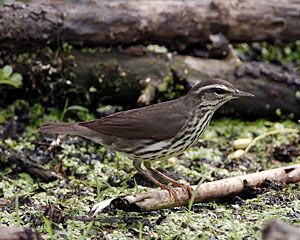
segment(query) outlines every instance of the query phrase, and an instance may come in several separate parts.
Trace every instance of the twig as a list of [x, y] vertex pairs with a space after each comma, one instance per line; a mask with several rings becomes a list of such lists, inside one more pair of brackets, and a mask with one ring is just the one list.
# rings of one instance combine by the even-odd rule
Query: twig
[[[30, 156], [27, 154], [22, 153], [18, 151], [13, 150], [2, 147], [1, 149], [0, 147], [0, 157], [2, 156], [5, 161], [6, 162], [12, 164], [17, 164], [22, 170], [23, 171], [28, 173], [33, 176], [37, 177], [43, 180], [44, 181], [51, 181], [55, 179], [64, 179], [64, 178], [61, 173], [60, 169], [48, 170], [46, 169], [42, 166], [32, 161]], [[1, 160], [0, 163], [1, 165]]]
[[298, 133], [299, 131], [298, 129], [286, 128], [285, 129], [273, 130], [262, 134], [253, 139], [247, 146], [245, 149], [246, 150], [240, 149], [239, 149], [232, 153], [228, 155], [229, 160], [230, 159], [234, 159], [239, 158], [246, 154], [250, 149], [252, 147], [260, 140], [268, 136], [277, 134], [282, 133]]
[[260, 135], [252, 140], [250, 144], [247, 147], [244, 152], [245, 155], [249, 150], [250, 148], [256, 144], [256, 142], [268, 136], [277, 134], [282, 133], [298, 133], [299, 131], [298, 129], [286, 128], [287, 129], [282, 129], [270, 131]]
[[149, 105], [154, 98], [155, 96], [156, 87], [152, 80], [148, 77], [145, 81], [146, 85], [138, 99], [138, 103], [143, 103], [141, 104]]
[[[246, 175], [229, 178], [212, 182], [204, 183], [200, 186], [198, 191], [195, 195], [195, 203], [237, 195], [245, 190], [247, 186], [251, 185], [259, 188], [266, 180], [269, 180], [287, 184], [299, 182], [300, 180], [300, 164], [294, 165], [250, 174]], [[115, 209], [121, 209], [127, 211], [148, 211], [157, 210], [165, 208], [171, 208], [181, 206], [187, 206], [189, 199], [188, 195], [185, 190], [176, 187], [177, 195], [177, 200], [165, 190], [154, 191], [133, 195], [115, 198], [101, 202], [95, 205], [92, 211], [94, 211], [94, 215], [102, 210], [110, 208]], [[192, 186], [195, 191], [196, 186]]]

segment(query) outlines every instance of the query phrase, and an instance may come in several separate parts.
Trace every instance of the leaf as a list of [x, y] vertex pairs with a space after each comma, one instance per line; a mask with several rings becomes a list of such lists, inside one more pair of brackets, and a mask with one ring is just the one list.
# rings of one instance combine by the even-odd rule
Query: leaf
[[75, 110], [84, 112], [88, 112], [90, 111], [86, 108], [78, 105], [74, 105], [69, 107], [68, 106], [67, 111], [70, 111]]
[[50, 234], [50, 239], [53, 239], [54, 232], [52, 226], [51, 222], [44, 216], [42, 216], [42, 218], [44, 222], [47, 229], [49, 236]]
[[5, 84], [10, 85], [17, 88], [19, 87], [19, 85], [12, 81], [9, 80], [11, 79], [6, 79], [8, 80], [4, 79], [2, 80], [1, 78], [0, 80], [0, 84]]
[[19, 88], [22, 86], [22, 81], [23, 79], [21, 74], [17, 73], [13, 73], [13, 70], [11, 66], [9, 65], [7, 65], [0, 69], [0, 84], [5, 84], [10, 85], [14, 87]]
[[22, 81], [23, 79], [21, 74], [17, 73], [13, 73], [10, 78], [11, 81], [14, 82], [16, 87], [21, 87], [22, 85]]
[[5, 78], [10, 78], [8, 77], [12, 74], [13, 70], [11, 66], [9, 65], [5, 65], [7, 66], [4, 66], [2, 70], [3, 76]]

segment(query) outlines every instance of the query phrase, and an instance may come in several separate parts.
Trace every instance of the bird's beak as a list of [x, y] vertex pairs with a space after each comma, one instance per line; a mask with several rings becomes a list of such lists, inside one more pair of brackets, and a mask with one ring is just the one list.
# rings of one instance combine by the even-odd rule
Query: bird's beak
[[255, 97], [255, 95], [247, 92], [242, 91], [237, 89], [233, 95], [235, 97]]

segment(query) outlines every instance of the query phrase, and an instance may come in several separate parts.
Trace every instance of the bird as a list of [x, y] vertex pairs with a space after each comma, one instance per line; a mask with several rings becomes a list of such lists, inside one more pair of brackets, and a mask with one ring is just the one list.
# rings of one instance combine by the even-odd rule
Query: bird
[[[151, 166], [153, 161], [161, 160], [165, 160], [179, 155], [190, 148], [193, 144], [197, 142], [201, 135], [207, 128], [216, 110], [229, 101], [241, 97], [254, 97], [254, 94], [239, 90], [227, 81], [221, 79], [213, 78], [212, 79], [201, 81], [192, 87], [187, 94], [177, 99], [130, 110], [118, 112], [92, 121], [72, 123], [52, 122], [43, 124], [38, 130], [43, 133], [69, 135], [77, 135], [98, 143], [111, 150], [118, 151], [125, 154], [133, 160], [133, 164], [136, 170], [159, 187], [166, 190], [176, 198], [176, 186], [185, 189], [191, 197], [193, 189], [189, 186], [174, 180]], [[158, 178], [163, 178], [174, 187], [173, 188], [161, 182]]]

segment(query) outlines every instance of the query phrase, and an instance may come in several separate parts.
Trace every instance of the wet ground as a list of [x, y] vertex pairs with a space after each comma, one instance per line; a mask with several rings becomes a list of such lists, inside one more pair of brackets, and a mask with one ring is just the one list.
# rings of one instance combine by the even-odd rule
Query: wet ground
[[[99, 116], [83, 111], [70, 111], [62, 116], [61, 111], [53, 108], [45, 108], [38, 104], [32, 104], [25, 101], [18, 100], [0, 111], [0, 221], [2, 225], [24, 226], [37, 229], [45, 238], [64, 239], [139, 239], [176, 239], [259, 239], [265, 223], [273, 219], [277, 219], [300, 226], [300, 184], [286, 186], [270, 182], [260, 190], [249, 187], [249, 191], [239, 196], [206, 203], [195, 204], [190, 212], [186, 207], [141, 213], [117, 211], [98, 214], [96, 219], [90, 220], [89, 212], [95, 203], [111, 197], [151, 190], [154, 186], [136, 173], [131, 160], [117, 153], [110, 152], [95, 143], [76, 137], [64, 137], [60, 144], [49, 151], [49, 146], [56, 136], [38, 134], [37, 129], [43, 122], [58, 120], [70, 121], [75, 120], [89, 120]], [[196, 185], [204, 176], [206, 182], [292, 164], [300, 163], [300, 136], [293, 133], [276, 134], [266, 137], [259, 141], [243, 156], [237, 159], [231, 159], [227, 156], [235, 151], [233, 144], [234, 140], [242, 138], [252, 139], [269, 131], [288, 128], [299, 129], [299, 124], [288, 120], [277, 122], [268, 121], [263, 119], [250, 122], [223, 118], [214, 120], [199, 142], [179, 157], [165, 162], [158, 162], [153, 165], [173, 178]]]

